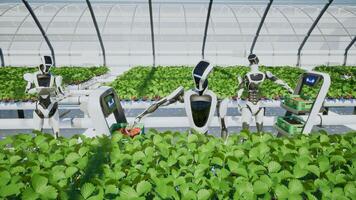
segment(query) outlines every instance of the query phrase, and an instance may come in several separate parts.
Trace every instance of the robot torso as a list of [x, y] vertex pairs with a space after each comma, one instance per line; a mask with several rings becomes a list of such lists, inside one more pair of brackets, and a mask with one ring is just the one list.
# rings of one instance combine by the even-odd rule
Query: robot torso
[[261, 96], [259, 88], [261, 84], [262, 84], [266, 77], [265, 73], [261, 72], [253, 73], [250, 72], [246, 74], [244, 78], [245, 86], [247, 88], [248, 96], [248, 101], [252, 102], [253, 104], [257, 104], [261, 98]]
[[191, 128], [196, 131], [200, 133], [206, 133], [208, 130], [208, 128], [216, 110], [217, 104], [217, 97], [212, 91], [208, 90], [204, 91], [203, 95], [194, 90], [190, 90], [186, 92], [185, 91], [184, 98], [185, 108], [186, 112], [189, 122]]

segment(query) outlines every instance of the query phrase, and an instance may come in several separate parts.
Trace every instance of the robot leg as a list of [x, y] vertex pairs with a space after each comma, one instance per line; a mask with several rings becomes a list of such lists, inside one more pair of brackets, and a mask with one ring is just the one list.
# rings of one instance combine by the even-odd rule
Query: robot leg
[[228, 99], [224, 99], [218, 103], [218, 116], [220, 120], [221, 133], [221, 137], [224, 139], [226, 139], [228, 136], [228, 132], [225, 121], [225, 118], [227, 114], [228, 104]]
[[52, 128], [53, 132], [55, 138], [58, 138], [59, 136], [59, 113], [58, 109], [57, 109], [54, 114], [49, 120], [49, 123]]
[[241, 109], [242, 125], [242, 129], [245, 130], [249, 130], [249, 126], [252, 115], [251, 111], [248, 107], [244, 107]]
[[35, 110], [33, 113], [33, 119], [35, 127], [34, 130], [41, 131], [43, 130], [44, 119], [39, 116], [36, 112]]
[[262, 132], [263, 128], [263, 120], [265, 108], [260, 108], [258, 112], [255, 116], [255, 118], [257, 130], [258, 133]]

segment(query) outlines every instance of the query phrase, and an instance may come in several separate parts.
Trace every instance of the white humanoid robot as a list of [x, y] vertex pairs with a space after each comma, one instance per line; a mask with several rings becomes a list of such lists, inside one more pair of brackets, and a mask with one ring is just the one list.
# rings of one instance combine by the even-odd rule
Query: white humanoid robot
[[195, 83], [195, 88], [184, 92], [184, 88], [181, 86], [176, 89], [176, 90], [166, 97], [157, 102], [153, 104], [149, 107], [136, 118], [134, 124], [139, 123], [142, 118], [158, 109], [161, 106], [165, 106], [169, 105], [178, 101], [185, 104], [185, 108], [187, 116], [189, 120], [190, 127], [194, 130], [200, 133], [204, 134], [208, 132], [208, 128], [211, 121], [218, 106], [218, 111], [221, 127], [221, 136], [225, 138], [227, 137], [227, 130], [224, 118], [226, 114], [228, 100], [218, 101], [217, 97], [212, 91], [208, 89], [208, 82], [207, 78], [213, 68], [208, 61], [202, 60], [196, 66], [193, 70], [192, 75], [193, 79]]
[[28, 82], [26, 88], [25, 92], [31, 94], [37, 94], [38, 99], [36, 103], [36, 107], [33, 114], [34, 123], [35, 123], [36, 130], [42, 131], [43, 127], [44, 119], [49, 119], [49, 123], [53, 130], [55, 137], [58, 137], [59, 133], [59, 122], [58, 103], [60, 95], [64, 95], [62, 87], [62, 77], [53, 75], [49, 71], [53, 64], [51, 56], [42, 56], [42, 64], [38, 66], [39, 71], [34, 73], [26, 73], [23, 78]]
[[239, 102], [239, 107], [242, 117], [242, 128], [248, 131], [250, 122], [253, 116], [255, 117], [256, 126], [258, 132], [262, 132], [263, 126], [264, 109], [265, 108], [261, 107], [260, 85], [266, 79], [273, 81], [273, 82], [282, 86], [290, 92], [293, 93], [293, 88], [289, 87], [287, 83], [279, 79], [270, 72], [263, 72], [259, 71], [259, 59], [255, 54], [251, 54], [248, 58], [250, 65], [250, 71], [242, 78], [238, 76], [238, 86], [237, 99], [240, 99], [245, 89], [248, 90], [248, 94], [246, 102]]

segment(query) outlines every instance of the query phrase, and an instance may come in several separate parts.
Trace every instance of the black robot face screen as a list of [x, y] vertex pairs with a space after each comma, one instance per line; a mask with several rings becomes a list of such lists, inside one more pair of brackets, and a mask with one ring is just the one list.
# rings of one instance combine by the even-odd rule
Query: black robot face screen
[[193, 74], [195, 75], [202, 76], [207, 68], [208, 68], [209, 64], [208, 62], [202, 61], [198, 63], [194, 70]]

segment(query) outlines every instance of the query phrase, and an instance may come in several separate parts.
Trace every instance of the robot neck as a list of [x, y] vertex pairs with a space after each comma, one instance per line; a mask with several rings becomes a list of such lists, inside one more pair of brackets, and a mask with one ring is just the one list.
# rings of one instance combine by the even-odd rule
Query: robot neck
[[250, 66], [250, 72], [253, 73], [259, 73], [260, 71], [259, 72], [259, 68], [258, 64], [253, 64], [251, 65]]
[[206, 92], [208, 88], [207, 87], [202, 90], [200, 90], [196, 89], [196, 93], [197, 92], [199, 96], [201, 96]]

